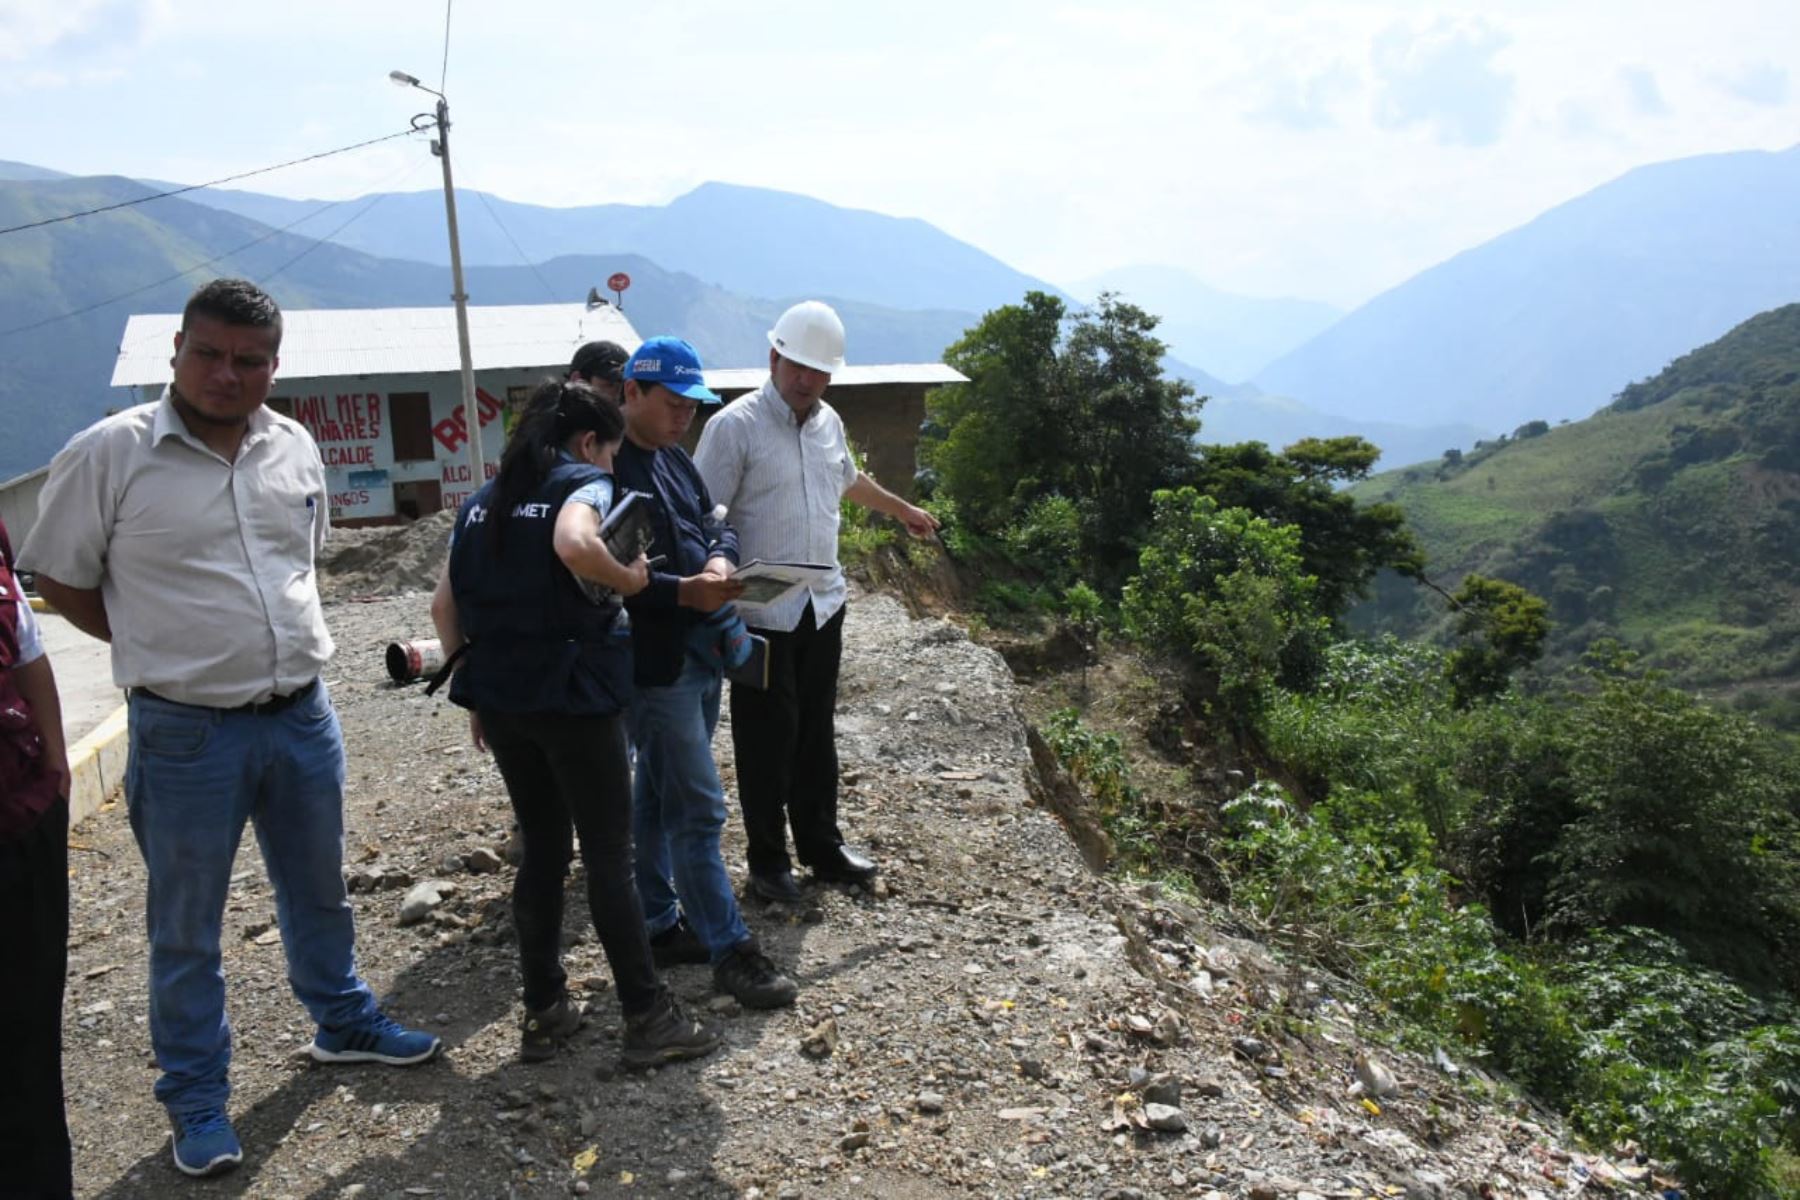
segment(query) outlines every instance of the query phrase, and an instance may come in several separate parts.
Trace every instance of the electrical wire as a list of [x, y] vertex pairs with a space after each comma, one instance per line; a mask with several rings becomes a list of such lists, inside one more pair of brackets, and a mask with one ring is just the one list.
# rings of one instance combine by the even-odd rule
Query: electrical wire
[[113, 211], [205, 188], [213, 187], [340, 154], [414, 134], [417, 129], [407, 129], [350, 145], [226, 177], [205, 183], [185, 186], [166, 191], [81, 211], [0, 229], [1, 236]]
[[484, 193], [478, 191], [474, 193], [480, 200], [491, 218], [510, 244], [522, 263], [527, 266], [543, 288], [551, 303], [557, 303], [559, 298], [538, 269], [538, 266], [529, 259], [498, 214], [492, 207]]
[[261, 277], [257, 282], [262, 285], [266, 285], [275, 278], [322, 246], [329, 242], [350, 225], [364, 216], [391, 194], [385, 190], [372, 196], [369, 202], [328, 233], [314, 240], [311, 244], [278, 267]]
[[443, 62], [441, 67], [439, 93], [444, 92], [447, 79], [447, 67], [449, 54], [452, 0], [446, 0], [446, 14], [444, 40]]
[[[271, 229], [256, 238], [137, 288], [85, 306], [30, 323], [0, 331], [0, 339], [42, 328], [61, 321], [84, 315], [163, 286], [201, 269], [222, 261], [289, 231], [299, 224], [350, 201], [346, 199], [328, 202], [321, 207], [310, 210], [283, 226]], [[277, 269], [277, 274], [317, 247], [325, 239], [317, 239], [311, 247]], [[386, 196], [382, 192], [350, 220], [356, 220]], [[422, 160], [412, 164], [400, 174], [410, 174], [422, 164]], [[332, 231], [332, 236], [352, 222], [347, 221]], [[398, 177], [390, 176], [390, 181]]]

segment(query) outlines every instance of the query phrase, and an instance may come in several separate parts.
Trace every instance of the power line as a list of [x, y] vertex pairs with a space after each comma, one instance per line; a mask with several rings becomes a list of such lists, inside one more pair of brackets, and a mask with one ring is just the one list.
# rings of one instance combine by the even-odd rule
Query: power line
[[[392, 193], [381, 191], [374, 195], [369, 202], [328, 233], [315, 240], [307, 247], [271, 272], [264, 275], [258, 282], [265, 285], [320, 247], [333, 239], [347, 227], [365, 215]], [[412, 168], [423, 165], [423, 159]]]
[[166, 191], [85, 210], [0, 229], [1, 236], [116, 210], [252, 177], [296, 165], [317, 160], [414, 134], [417, 130], [410, 128], [404, 130], [350, 145], [219, 179], [206, 183], [185, 186]]
[[[104, 300], [17, 327], [0, 330], [0, 338], [32, 331], [58, 322], [87, 314], [178, 280], [182, 277], [231, 257], [282, 234], [313, 217], [346, 203], [347, 199], [328, 202], [321, 207], [310, 210], [283, 226], [276, 228], [234, 248], [186, 267], [172, 274]], [[322, 238], [278, 269], [278, 274], [318, 246]], [[350, 220], [358, 219], [384, 197], [384, 192]], [[333, 236], [351, 222], [347, 221], [332, 231]], [[400, 174], [409, 174], [418, 167], [416, 163]]]
[[450, 45], [451, 11], [453, 0], [446, 0], [446, 15], [444, 41], [443, 62], [441, 70], [439, 92], [444, 92], [447, 79], [447, 68]]
[[559, 298], [538, 269], [537, 265], [530, 261], [509, 230], [489, 203], [485, 193], [476, 190], [474, 194], [479, 198], [490, 216], [519, 257], [521, 262], [528, 267], [541, 285], [552, 303], [557, 302]]

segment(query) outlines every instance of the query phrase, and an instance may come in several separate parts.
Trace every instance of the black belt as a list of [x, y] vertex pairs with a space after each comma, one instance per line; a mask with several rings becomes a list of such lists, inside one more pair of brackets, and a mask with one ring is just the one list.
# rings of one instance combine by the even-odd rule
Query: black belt
[[266, 700], [229, 707], [194, 705], [172, 700], [144, 687], [136, 687], [131, 690], [134, 695], [142, 695], [165, 703], [219, 713], [262, 715], [270, 715], [282, 712], [310, 696], [316, 690], [319, 682], [316, 678], [293, 692], [283, 695], [275, 695]]

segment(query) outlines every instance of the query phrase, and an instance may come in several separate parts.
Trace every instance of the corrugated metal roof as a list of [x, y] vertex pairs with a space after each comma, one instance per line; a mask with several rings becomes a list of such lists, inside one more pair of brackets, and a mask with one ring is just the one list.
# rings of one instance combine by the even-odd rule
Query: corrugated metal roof
[[[831, 388], [884, 384], [912, 384], [935, 385], [966, 382], [968, 378], [950, 366], [939, 363], [917, 363], [913, 364], [847, 365], [831, 376]], [[759, 387], [768, 376], [767, 367], [708, 369], [703, 373], [707, 386], [715, 390], [751, 390]]]
[[[289, 310], [284, 312], [279, 377], [285, 381], [361, 375], [449, 372], [461, 370], [453, 306], [423, 308]], [[574, 304], [471, 306], [468, 311], [474, 370], [563, 367], [584, 341], [607, 339], [633, 350], [642, 340], [618, 308]], [[161, 384], [169, 381], [173, 334], [180, 328], [180, 314], [134, 314], [128, 321], [111, 381], [114, 387]]]

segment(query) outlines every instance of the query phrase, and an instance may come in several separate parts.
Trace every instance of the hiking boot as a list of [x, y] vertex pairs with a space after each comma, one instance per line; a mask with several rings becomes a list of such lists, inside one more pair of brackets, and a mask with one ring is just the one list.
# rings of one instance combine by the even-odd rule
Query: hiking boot
[[561, 1044], [585, 1025], [587, 1014], [585, 1006], [573, 1002], [565, 995], [553, 1005], [543, 1010], [527, 1010], [521, 1024], [521, 1060], [528, 1062], [540, 1062], [552, 1058]]
[[437, 1054], [443, 1044], [439, 1038], [426, 1032], [405, 1028], [377, 1011], [362, 1022], [339, 1028], [319, 1027], [309, 1051], [316, 1061], [332, 1063], [379, 1062], [389, 1065], [408, 1066], [425, 1062]]
[[714, 980], [716, 988], [733, 996], [747, 1008], [769, 1009], [793, 1005], [799, 990], [794, 980], [781, 973], [753, 939], [739, 945], [714, 967]]
[[680, 916], [674, 925], [649, 939], [655, 966], [664, 969], [679, 965], [705, 964], [710, 962], [710, 954], [684, 916]]
[[702, 1057], [718, 1048], [720, 1040], [717, 1030], [685, 1014], [672, 994], [665, 989], [657, 1002], [648, 1011], [627, 1019], [622, 1040], [621, 1063], [629, 1070], [644, 1070], [674, 1062]]
[[194, 1177], [211, 1177], [230, 1171], [240, 1164], [243, 1158], [241, 1145], [229, 1120], [222, 1108], [211, 1108], [184, 1114], [170, 1113], [172, 1153], [175, 1166], [184, 1174]]

